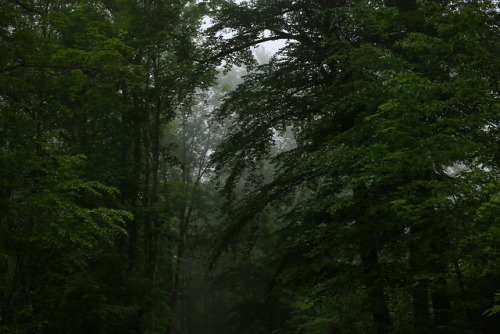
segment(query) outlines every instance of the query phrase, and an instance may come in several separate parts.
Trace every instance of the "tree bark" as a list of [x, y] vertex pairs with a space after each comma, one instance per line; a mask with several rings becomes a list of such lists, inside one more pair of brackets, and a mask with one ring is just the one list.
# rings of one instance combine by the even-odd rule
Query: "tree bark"
[[[361, 246], [361, 254], [364, 272], [364, 280], [370, 303], [370, 307], [376, 327], [376, 332], [379, 334], [385, 334], [389, 333], [392, 327], [392, 323], [385, 295], [383, 281], [380, 272], [380, 268], [377, 250], [372, 239], [369, 243], [363, 243]], [[369, 247], [368, 252], [363, 250]]]
[[418, 238], [418, 228], [413, 226], [410, 232], [412, 239], [410, 240], [409, 251], [409, 255], [410, 277], [413, 278], [411, 290], [413, 315], [414, 332], [418, 334], [424, 334], [432, 332], [432, 324], [430, 311], [429, 294], [428, 285], [424, 275], [427, 275], [427, 256], [425, 254], [419, 244], [423, 241]]

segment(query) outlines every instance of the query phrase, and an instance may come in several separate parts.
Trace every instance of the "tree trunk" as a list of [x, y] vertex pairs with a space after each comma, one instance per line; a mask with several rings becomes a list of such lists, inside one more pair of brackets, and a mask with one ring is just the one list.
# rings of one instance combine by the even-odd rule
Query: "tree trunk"
[[[442, 243], [434, 243], [430, 246], [433, 252], [431, 259], [431, 263], [430, 268], [432, 273], [435, 277], [431, 291], [431, 295], [434, 317], [434, 324], [437, 330], [436, 332], [444, 334], [449, 333], [449, 329], [451, 312], [451, 304], [448, 289], [448, 283], [446, 277], [446, 265], [444, 262], [445, 251]], [[439, 235], [444, 235], [444, 231], [440, 231]]]
[[176, 320], [177, 312], [179, 304], [180, 279], [180, 276], [184, 246], [180, 243], [177, 248], [176, 260], [174, 270], [174, 278], [171, 298], [170, 303], [171, 312], [172, 316], [168, 333], [171, 334], [175, 334], [177, 321]]
[[423, 276], [427, 274], [427, 256], [418, 245], [423, 241], [418, 239], [417, 227], [412, 227], [411, 231], [411, 238], [409, 248], [409, 256], [410, 276], [413, 280], [411, 290], [413, 314], [414, 332], [418, 334], [424, 334], [432, 332], [431, 329], [432, 325], [430, 312], [428, 284], [426, 280]]
[[[384, 289], [384, 285], [380, 273], [379, 261], [377, 251], [372, 239], [370, 243], [366, 242], [361, 245], [361, 254], [363, 263], [364, 275], [364, 280], [370, 303], [370, 307], [376, 327], [376, 332], [379, 334], [386, 334], [390, 332], [392, 325], [389, 310], [385, 296]], [[369, 247], [368, 251], [363, 251], [368, 247]]]

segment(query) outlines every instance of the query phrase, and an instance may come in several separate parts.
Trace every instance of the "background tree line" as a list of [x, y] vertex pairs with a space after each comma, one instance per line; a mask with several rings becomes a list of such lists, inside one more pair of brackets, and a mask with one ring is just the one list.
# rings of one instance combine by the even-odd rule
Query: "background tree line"
[[201, 11], [190, 1], [96, 1], [11, 0], [0, 3], [0, 109], [1, 148], [0, 257], [0, 333], [164, 333], [173, 322], [173, 286], [175, 266], [172, 260], [178, 232], [173, 219], [179, 215], [172, 203], [175, 196], [166, 182], [179, 163], [165, 144], [166, 133], [174, 131], [168, 128], [178, 111], [190, 104], [196, 89], [209, 81], [211, 71], [192, 61], [199, 51], [196, 37]]
[[[0, 333], [308, 333], [494, 333], [499, 323], [495, 294], [499, 294], [499, 118], [498, 95], [499, 14], [497, 1], [421, 0], [310, 0], [195, 1], [181, 0], [143, 1], [132, 0], [86, 1], [10, 0], [0, 3]], [[268, 60], [257, 59], [251, 47], [273, 40], [287, 40], [286, 46]], [[209, 16], [212, 26], [202, 31], [200, 23]]]

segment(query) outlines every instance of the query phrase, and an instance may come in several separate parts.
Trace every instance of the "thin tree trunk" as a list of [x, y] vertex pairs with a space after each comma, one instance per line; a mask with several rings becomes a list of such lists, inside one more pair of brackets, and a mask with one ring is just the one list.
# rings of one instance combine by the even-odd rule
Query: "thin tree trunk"
[[[449, 333], [449, 329], [451, 314], [451, 306], [450, 297], [448, 291], [448, 283], [446, 277], [446, 270], [444, 245], [441, 243], [434, 243], [430, 246], [433, 252], [431, 259], [430, 269], [435, 277], [431, 291], [431, 295], [434, 317], [434, 324], [437, 330], [437, 333], [442, 333], [444, 334]], [[440, 234], [445, 234], [440, 231]]]
[[179, 302], [180, 280], [181, 264], [184, 251], [184, 245], [179, 244], [177, 248], [176, 261], [174, 271], [174, 279], [172, 292], [170, 304], [171, 312], [173, 316], [170, 325], [169, 330], [169, 334], [174, 334], [176, 331], [176, 326], [177, 322], [176, 319]]
[[[376, 327], [376, 332], [379, 334], [385, 334], [389, 333], [392, 327], [392, 323], [384, 291], [384, 285], [381, 278], [378, 254], [373, 239], [368, 242], [364, 242], [361, 246], [361, 253], [364, 270], [364, 281], [369, 298], [371, 310]], [[368, 251], [363, 251], [368, 247], [369, 247]]]
[[445, 278], [439, 278], [434, 282], [435, 287], [431, 293], [432, 302], [434, 313], [434, 324], [437, 330], [437, 333], [443, 333], [441, 334], [449, 333], [449, 332], [451, 305], [447, 287], [447, 282]]
[[[158, 213], [154, 208], [159, 201], [158, 189], [159, 187], [160, 155], [160, 116], [161, 106], [159, 102], [155, 111], [152, 135], [153, 137], [151, 179], [151, 191], [149, 207], [152, 208], [152, 213], [148, 220], [150, 229], [149, 242], [149, 262], [150, 270], [149, 274], [150, 286], [150, 296], [154, 296], [156, 289], [156, 278], [158, 267], [158, 237], [157, 233], [158, 225]], [[150, 329], [151, 333], [156, 333], [156, 312], [155, 303], [152, 301], [151, 306]]]
[[422, 241], [417, 238], [417, 227], [412, 227], [411, 232], [412, 241], [410, 239], [409, 252], [409, 256], [410, 276], [413, 280], [411, 290], [413, 314], [414, 332], [420, 334], [426, 334], [431, 332], [432, 326], [431, 316], [430, 312], [429, 293], [427, 281], [424, 277], [427, 273], [427, 256], [418, 245]]

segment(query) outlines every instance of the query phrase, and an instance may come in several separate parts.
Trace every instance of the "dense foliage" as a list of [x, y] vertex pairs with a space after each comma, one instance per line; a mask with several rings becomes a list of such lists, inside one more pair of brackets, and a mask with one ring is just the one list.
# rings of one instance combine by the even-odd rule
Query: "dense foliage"
[[[285, 38], [289, 42], [268, 64], [258, 66], [226, 100], [217, 116], [233, 120], [229, 134], [214, 156], [225, 182], [229, 203], [229, 222], [219, 244], [221, 249], [246, 231], [256, 217], [269, 208], [279, 209], [281, 225], [274, 232], [280, 236], [271, 255], [274, 259], [274, 284], [296, 292], [286, 325], [298, 333], [492, 333], [498, 326], [498, 319], [482, 317], [482, 313], [490, 307], [498, 287], [498, 221], [499, 159], [498, 56], [499, 50], [498, 11], [493, 2], [485, 1], [253, 1], [240, 5], [229, 2], [213, 2], [213, 10], [219, 13], [212, 32], [228, 29], [234, 36], [222, 40], [214, 33], [212, 41], [229, 62], [248, 58], [248, 47], [262, 41]], [[295, 132], [296, 147], [277, 154], [272, 153], [273, 142], [286, 130]], [[261, 176], [265, 161], [273, 163], [274, 173], [270, 179]], [[252, 333], [280, 332], [270, 325]]]
[[[207, 334], [458, 333], [494, 333], [500, 325], [499, 293], [500, 127], [499, 92], [500, 16], [497, 0], [253, 0], [247, 1], [141, 0], [6, 0], [0, 2], [0, 333], [166, 333]], [[251, 49], [264, 42], [286, 40], [285, 46], [268, 61]], [[201, 30], [203, 19], [210, 27]]]
[[0, 211], [0, 333], [119, 333], [164, 332], [171, 323], [172, 260], [175, 226], [170, 221], [176, 214], [166, 202], [169, 194], [166, 184], [167, 167], [176, 163], [168, 149], [161, 144], [165, 125], [171, 121], [179, 108], [189, 103], [195, 90], [208, 78], [193, 60], [198, 52], [194, 39], [201, 12], [188, 1], [69, 1], [2, 1], [0, 5], [0, 134], [1, 196]]

